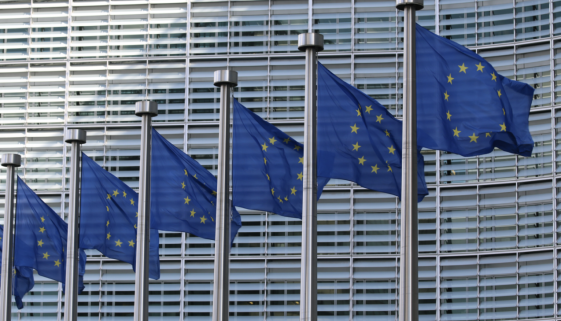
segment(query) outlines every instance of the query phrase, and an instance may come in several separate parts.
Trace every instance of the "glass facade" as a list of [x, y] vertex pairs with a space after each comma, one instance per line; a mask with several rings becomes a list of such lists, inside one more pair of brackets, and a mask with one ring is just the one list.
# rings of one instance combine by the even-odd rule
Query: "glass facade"
[[[153, 123], [159, 132], [214, 173], [217, 165], [219, 93], [212, 80], [214, 70], [228, 67], [239, 72], [239, 85], [233, 92], [242, 103], [296, 139], [303, 139], [304, 57], [297, 49], [297, 34], [316, 30], [325, 35], [325, 50], [319, 60], [341, 78], [375, 98], [399, 118], [402, 113], [402, 61], [403, 13], [396, 11], [394, 0], [263, 0], [259, 1], [113, 0], [11, 0], [0, 2], [0, 153], [20, 153], [24, 163], [17, 173], [60, 215], [68, 214], [69, 152], [62, 139], [66, 129], [78, 127], [88, 130], [88, 142], [82, 147], [89, 156], [132, 187], [138, 187], [140, 119], [134, 115], [134, 102], [147, 98], [158, 102], [160, 110]], [[496, 150], [489, 154], [470, 158], [429, 150], [423, 151], [430, 194], [419, 206], [419, 306], [421, 320], [561, 320], [561, 186], [561, 0], [425, 0], [425, 9], [418, 12], [418, 23], [479, 53], [503, 75], [532, 85], [536, 89], [529, 124], [535, 143], [533, 156], [526, 158]], [[367, 190], [345, 181], [331, 180], [318, 205], [318, 314], [320, 320], [397, 320], [398, 298], [400, 207], [396, 197]], [[239, 209], [244, 223], [232, 250], [230, 300], [231, 320], [294, 320], [298, 319], [301, 222], [264, 212]], [[160, 232], [162, 271], [160, 280], [150, 282], [150, 320], [211, 320], [214, 242], [182, 233]], [[89, 251], [85, 291], [79, 298], [79, 320], [131, 320], [133, 308], [134, 278], [130, 265], [105, 258], [95, 251]], [[64, 302], [61, 286], [37, 275], [35, 288], [25, 298], [25, 309], [12, 311], [16, 320], [61, 320]], [[5, 187], [5, 170], [0, 168], [0, 190]], [[0, 198], [0, 215], [4, 209], [3, 194]]]

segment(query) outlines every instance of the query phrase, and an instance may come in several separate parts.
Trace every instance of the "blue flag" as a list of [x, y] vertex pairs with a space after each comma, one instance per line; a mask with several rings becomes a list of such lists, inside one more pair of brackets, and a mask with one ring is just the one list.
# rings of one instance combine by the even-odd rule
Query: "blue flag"
[[[23, 309], [23, 302], [22, 300], [24, 295], [31, 290], [34, 286], [33, 269], [28, 267], [14, 267], [13, 270], [13, 277], [12, 275], [13, 283], [12, 290], [18, 309]], [[2, 256], [3, 248], [3, 244], [2, 240], [3, 236], [3, 225], [0, 225], [0, 257]]]
[[489, 153], [496, 147], [508, 152], [525, 156], [531, 156], [534, 143], [529, 131], [529, 115], [534, 89], [529, 85], [503, 77], [483, 58], [455, 42], [436, 35], [416, 24], [416, 57], [417, 103], [418, 145], [426, 148], [451, 152], [464, 156], [473, 156]]
[[[268, 211], [284, 216], [302, 219], [303, 175], [303, 152], [304, 146], [296, 141], [273, 125], [267, 122], [249, 110], [234, 99], [233, 151], [232, 162], [233, 199], [235, 205], [249, 209]], [[321, 193], [330, 178], [318, 177], [318, 199]]]
[[[152, 134], [151, 194], [151, 226], [158, 229], [168, 231], [186, 232], [199, 237], [215, 240], [216, 196], [217, 180], [210, 172], [197, 162], [173, 145], [153, 129]], [[238, 212], [232, 206], [231, 237], [232, 242], [241, 226], [241, 218]]]
[[[16, 212], [16, 222], [14, 242], [15, 246], [14, 265], [19, 268], [24, 267], [36, 269], [39, 275], [62, 283], [64, 290], [65, 284], [67, 238], [68, 228], [67, 223], [47, 205], [18, 177]], [[85, 272], [86, 256], [84, 251], [80, 249], [79, 264], [79, 291], [84, 290], [83, 279]]]
[[[107, 257], [130, 263], [135, 271], [136, 263], [136, 234], [138, 203], [138, 194], [118, 178], [106, 171], [94, 161], [83, 153], [82, 158], [81, 205], [80, 247], [84, 249], [96, 249]], [[159, 247], [159, 235], [157, 229], [150, 229], [149, 265], [149, 277], [153, 279], [160, 279]]]
[[[402, 122], [393, 117], [386, 108], [370, 97], [337, 77], [321, 64], [318, 62], [318, 176], [337, 178], [352, 181], [368, 189], [391, 194], [400, 197], [401, 193], [402, 153]], [[424, 160], [419, 148], [418, 156], [418, 201], [420, 202], [428, 192], [424, 176]]]

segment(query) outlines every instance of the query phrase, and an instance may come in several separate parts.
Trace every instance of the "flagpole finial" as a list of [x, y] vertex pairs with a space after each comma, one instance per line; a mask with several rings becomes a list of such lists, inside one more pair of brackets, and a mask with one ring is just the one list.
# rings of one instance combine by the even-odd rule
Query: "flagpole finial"
[[148, 115], [152, 117], [154, 117], [158, 115], [158, 105], [156, 102], [152, 101], [139, 101], [135, 103], [135, 115], [140, 116], [144, 115]]
[[236, 71], [230, 70], [216, 70], [214, 73], [214, 85], [218, 87], [219, 87], [224, 84], [233, 87], [237, 86], [238, 82], [238, 74]]
[[312, 48], [316, 49], [317, 52], [322, 51], [324, 48], [324, 38], [322, 34], [313, 32], [315, 33], [307, 33], [299, 34], [298, 37], [298, 49], [301, 51], [306, 51], [306, 48]]
[[3, 154], [1, 157], [0, 164], [4, 167], [12, 166], [16, 167], [20, 167], [21, 165], [21, 155], [17, 154]]
[[65, 135], [65, 141], [66, 143], [79, 142], [77, 143], [82, 144], [86, 143], [86, 139], [87, 135], [86, 131], [81, 129], [68, 129]]
[[396, 8], [399, 10], [405, 10], [403, 9], [407, 6], [414, 6], [412, 7], [416, 10], [420, 10], [424, 8], [424, 1], [422, 0], [396, 0]]

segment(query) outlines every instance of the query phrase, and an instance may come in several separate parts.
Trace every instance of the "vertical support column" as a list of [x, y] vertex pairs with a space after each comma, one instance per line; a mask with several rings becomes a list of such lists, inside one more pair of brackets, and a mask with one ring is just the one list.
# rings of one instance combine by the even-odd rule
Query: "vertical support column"
[[305, 112], [304, 129], [303, 186], [301, 260], [300, 309], [300, 321], [317, 321], [317, 315], [317, 166], [317, 53], [323, 50], [324, 46], [323, 35], [316, 33], [306, 33], [298, 35], [298, 49], [305, 52], [306, 61], [305, 66]]
[[218, 161], [217, 190], [215, 243], [214, 272], [213, 298], [212, 321], [227, 321], [229, 318], [229, 271], [230, 249], [230, 234], [231, 208], [229, 183], [230, 179], [230, 120], [231, 88], [237, 86], [238, 80], [238, 75], [236, 71], [228, 70], [218, 70], [214, 72], [214, 85], [220, 88], [220, 107], [219, 130]]
[[77, 305], [79, 274], [79, 250], [80, 216], [80, 191], [81, 157], [81, 144], [86, 143], [87, 131], [80, 129], [67, 129], [65, 137], [65, 142], [72, 145], [70, 160], [71, 165], [70, 172], [69, 201], [68, 232], [66, 265], [65, 294], [64, 320], [69, 321], [77, 321]]
[[150, 194], [151, 170], [152, 117], [158, 116], [158, 103], [151, 101], [140, 101], [135, 103], [135, 114], [142, 118], [141, 125], [141, 137], [140, 160], [138, 209], [136, 261], [135, 288], [134, 321], [148, 321], [149, 276], [149, 254], [150, 232]]
[[400, 259], [399, 312], [399, 321], [418, 321], [418, 225], [417, 170], [417, 148], [416, 87], [415, 12], [423, 8], [423, 0], [396, 0], [396, 8], [404, 11], [404, 64], [403, 68], [404, 88], [402, 159], [401, 222]]
[[13, 238], [15, 211], [14, 205], [15, 185], [16, 182], [15, 177], [16, 168], [21, 166], [21, 156], [18, 154], [2, 154], [0, 164], [7, 168], [6, 177], [5, 206], [5, 214], [3, 238], [3, 245], [0, 288], [0, 319], [6, 321], [11, 321], [12, 286], [12, 278], [14, 251], [14, 242]]

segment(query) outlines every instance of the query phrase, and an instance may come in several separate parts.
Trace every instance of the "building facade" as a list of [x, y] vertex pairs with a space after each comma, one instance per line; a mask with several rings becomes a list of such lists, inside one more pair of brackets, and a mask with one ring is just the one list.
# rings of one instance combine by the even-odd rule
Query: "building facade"
[[[9, 0], [0, 2], [0, 153], [20, 153], [24, 164], [17, 172], [57, 213], [68, 216], [69, 149], [62, 141], [67, 128], [82, 128], [88, 131], [88, 142], [82, 146], [87, 155], [134, 188], [138, 187], [140, 119], [134, 115], [134, 102], [144, 99], [157, 100], [160, 110], [153, 123], [159, 132], [214, 173], [217, 162], [219, 94], [212, 82], [213, 71], [228, 67], [239, 72], [239, 84], [233, 94], [246, 106], [300, 141], [303, 137], [304, 81], [304, 55], [297, 50], [297, 34], [316, 30], [325, 36], [325, 49], [318, 59], [337, 75], [373, 97], [399, 117], [402, 111], [402, 61], [403, 13], [396, 11], [394, 0], [262, 0], [258, 1], [98, 0]], [[425, 0], [425, 8], [418, 12], [418, 23], [479, 53], [503, 75], [532, 85], [536, 89], [529, 124], [535, 143], [533, 157], [521, 157], [496, 150], [485, 156], [465, 158], [444, 152], [423, 151], [430, 194], [419, 206], [419, 307], [421, 320], [561, 320], [561, 218], [557, 211], [561, 185], [561, 96], [561, 0]], [[397, 320], [399, 272], [399, 200], [391, 195], [373, 192], [342, 180], [331, 180], [318, 205], [318, 314], [320, 320]], [[293, 320], [298, 319], [301, 222], [274, 214], [240, 209], [243, 225], [232, 249], [230, 299], [231, 320]], [[150, 281], [150, 320], [211, 320], [214, 242], [183, 233], [160, 232], [161, 279]], [[105, 258], [95, 251], [89, 251], [84, 293], [79, 297], [79, 320], [131, 320], [134, 302], [134, 275], [130, 265]], [[62, 320], [64, 296], [60, 285], [36, 275], [36, 286], [25, 298], [24, 310], [13, 309], [14, 320]], [[0, 189], [4, 189], [5, 169], [0, 170]]]

